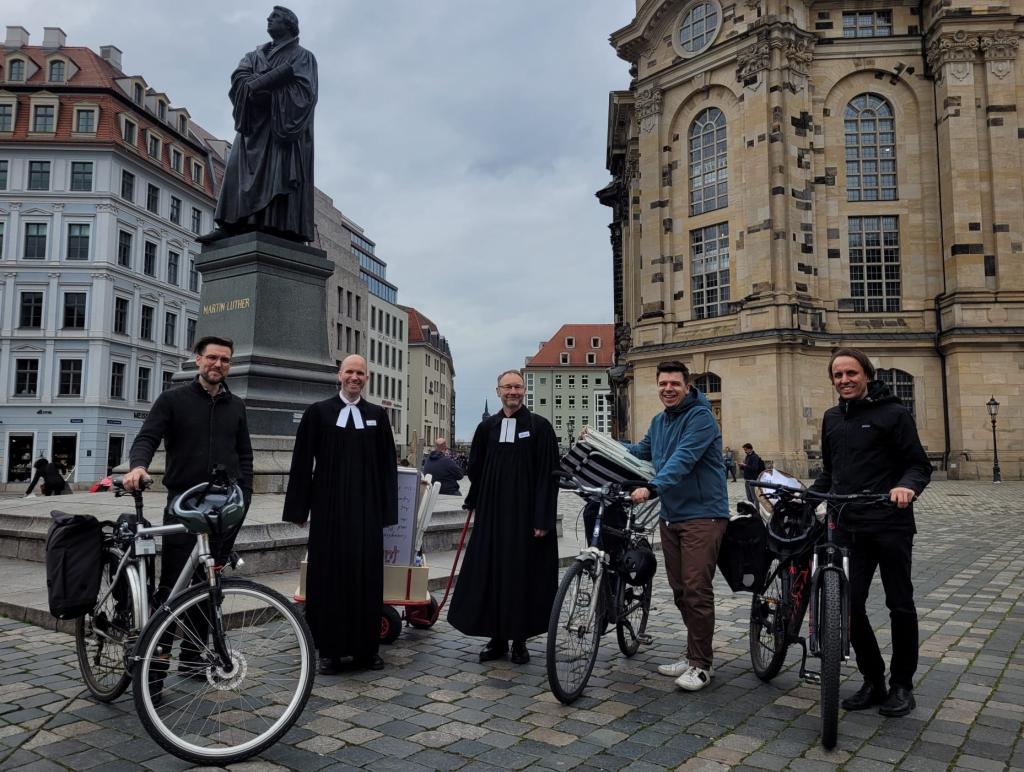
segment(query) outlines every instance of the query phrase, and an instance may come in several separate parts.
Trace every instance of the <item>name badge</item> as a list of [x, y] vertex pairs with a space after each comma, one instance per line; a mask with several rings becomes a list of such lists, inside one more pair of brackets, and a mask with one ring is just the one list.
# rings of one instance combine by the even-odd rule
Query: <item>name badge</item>
[[369, 419], [365, 422], [367, 426], [376, 426], [378, 422], [374, 419]]
[[526, 438], [530, 436], [530, 432], [527, 430], [528, 431], [519, 432], [518, 435], [519, 438]]

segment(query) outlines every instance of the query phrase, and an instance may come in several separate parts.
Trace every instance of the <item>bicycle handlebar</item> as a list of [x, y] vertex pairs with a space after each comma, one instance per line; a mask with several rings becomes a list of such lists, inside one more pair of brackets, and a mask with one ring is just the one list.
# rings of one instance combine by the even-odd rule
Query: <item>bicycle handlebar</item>
[[853, 494], [834, 494], [821, 492], [773, 483], [752, 481], [748, 483], [753, 487], [775, 490], [795, 497], [799, 497], [819, 501], [835, 503], [850, 503], [854, 502], [871, 503], [890, 503], [889, 493], [871, 493], [865, 492]]

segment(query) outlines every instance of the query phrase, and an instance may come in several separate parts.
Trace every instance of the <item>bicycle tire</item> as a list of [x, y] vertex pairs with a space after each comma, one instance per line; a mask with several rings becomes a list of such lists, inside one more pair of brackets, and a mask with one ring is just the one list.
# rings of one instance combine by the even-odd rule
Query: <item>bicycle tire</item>
[[818, 632], [820, 643], [821, 671], [820, 675], [821, 693], [822, 746], [829, 750], [834, 749], [837, 740], [840, 666], [842, 655], [843, 627], [841, 585], [839, 574], [834, 570], [826, 570], [821, 575], [821, 616]]
[[139, 606], [136, 583], [130, 582], [130, 574], [135, 568], [129, 565], [118, 579], [112, 591], [108, 593], [120, 562], [121, 553], [106, 547], [103, 552], [100, 589], [97, 600], [106, 596], [101, 605], [75, 621], [75, 648], [81, 674], [89, 692], [100, 702], [112, 702], [124, 693], [131, 682], [129, 659], [137, 634], [137, 618]]
[[624, 656], [633, 657], [639, 649], [649, 618], [653, 584], [653, 580], [649, 580], [643, 585], [639, 587], [627, 584], [620, 576], [615, 608], [617, 616], [616, 631], [619, 647]]
[[[582, 561], [576, 560], [567, 570], [561, 581], [553, 604], [549, 622], [546, 656], [546, 667], [549, 684], [555, 697], [564, 704], [571, 704], [583, 693], [595, 664], [605, 613], [602, 593], [596, 593], [596, 566], [593, 560]], [[596, 605], [591, 618], [592, 604]]]
[[[210, 621], [207, 586], [191, 587], [160, 610], [148, 624], [137, 648], [133, 693], [136, 709], [147, 732], [164, 750], [192, 763], [226, 766], [264, 751], [284, 735], [302, 713], [314, 682], [314, 650], [308, 627], [291, 602], [275, 591], [246, 579], [223, 579], [220, 584], [225, 643], [232, 655], [233, 669], [226, 673], [214, 664], [217, 657], [200, 628]], [[201, 662], [181, 662], [172, 673], [167, 640], [189, 641]]]
[[773, 561], [762, 591], [752, 596], [749, 629], [749, 647], [752, 667], [756, 675], [763, 681], [769, 681], [779, 673], [785, 660], [789, 642], [787, 633], [788, 621], [791, 611], [789, 561]]

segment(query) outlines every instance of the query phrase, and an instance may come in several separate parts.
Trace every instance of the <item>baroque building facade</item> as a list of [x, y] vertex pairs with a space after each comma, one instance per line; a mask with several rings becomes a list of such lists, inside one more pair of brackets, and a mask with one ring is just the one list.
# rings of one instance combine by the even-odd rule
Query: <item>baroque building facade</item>
[[864, 348], [891, 387], [912, 409], [929, 456], [953, 478], [984, 478], [993, 472], [993, 431], [985, 404], [994, 396], [999, 406], [997, 448], [1004, 478], [1020, 479], [1024, 446], [1024, 184], [1024, 69], [1017, 51], [1024, 22], [1024, 0], [983, 8], [957, 0], [914, 2], [781, 2], [777, 0], [638, 0], [635, 19], [610, 37], [618, 55], [632, 65], [630, 87], [610, 94], [607, 163], [613, 181], [597, 195], [611, 210], [616, 361], [612, 370], [619, 435], [639, 436], [660, 406], [654, 388], [656, 363], [670, 358], [684, 361], [710, 398], [721, 423], [725, 445], [752, 443], [765, 458], [792, 473], [810, 474], [819, 466], [821, 413], [836, 401], [826, 374], [830, 352], [843, 345]]
[[407, 315], [407, 336], [408, 348], [407, 363], [408, 381], [407, 385], [408, 415], [406, 441], [411, 454], [416, 448], [420, 457], [431, 449], [436, 438], [444, 437], [452, 448], [455, 438], [455, 374], [453, 358], [448, 341], [440, 332], [436, 324], [415, 307], [400, 306]]

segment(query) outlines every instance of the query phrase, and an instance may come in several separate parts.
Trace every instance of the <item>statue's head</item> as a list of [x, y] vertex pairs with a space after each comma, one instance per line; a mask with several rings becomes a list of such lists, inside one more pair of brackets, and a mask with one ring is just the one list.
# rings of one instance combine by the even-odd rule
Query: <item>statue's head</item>
[[282, 6], [274, 6], [271, 13], [268, 17], [268, 32], [272, 37], [276, 38], [275, 32], [279, 31], [282, 29], [287, 32], [290, 36], [295, 37], [299, 35], [299, 26], [298, 19], [295, 13], [288, 9]]

